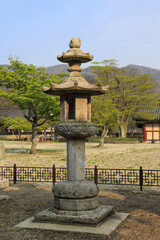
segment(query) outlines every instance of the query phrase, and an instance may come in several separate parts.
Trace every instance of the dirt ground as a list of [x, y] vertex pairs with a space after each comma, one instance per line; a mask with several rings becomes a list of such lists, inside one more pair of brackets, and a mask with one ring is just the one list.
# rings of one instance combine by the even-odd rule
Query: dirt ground
[[[160, 144], [134, 143], [136, 144], [105, 144], [104, 148], [102, 149], [97, 148], [97, 143], [86, 143], [86, 167], [93, 167], [96, 165], [100, 168], [120, 168], [136, 169], [141, 166], [145, 169], [151, 169], [156, 170], [160, 169]], [[7, 152], [5, 160], [0, 160], [0, 166], [13, 166], [14, 162], [19, 166], [40, 166], [51, 167], [54, 163], [56, 167], [66, 167], [66, 143], [58, 143], [48, 142], [44, 143], [42, 142], [38, 143], [37, 148], [39, 152], [35, 155], [31, 155], [25, 152], [30, 149], [30, 142], [13, 142], [5, 141], [4, 145]], [[14, 151], [20, 151], [18, 152], [13, 152]]]
[[99, 203], [105, 205], [113, 205], [116, 212], [128, 212], [129, 216], [110, 236], [110, 237], [84, 234], [81, 233], [57, 232], [47, 230], [27, 229], [14, 228], [15, 225], [41, 211], [52, 206], [53, 206], [53, 196], [51, 190], [51, 185], [47, 184], [40, 185], [38, 184], [22, 184], [12, 185], [4, 190], [0, 190], [0, 194], [9, 195], [9, 200], [0, 202], [0, 239], [5, 240], [52, 240], [50, 239], [59, 240], [134, 240], [160, 240], [160, 191], [153, 191], [152, 189], [141, 192], [134, 189], [126, 190], [121, 189], [117, 190], [109, 188], [105, 188], [99, 192]]

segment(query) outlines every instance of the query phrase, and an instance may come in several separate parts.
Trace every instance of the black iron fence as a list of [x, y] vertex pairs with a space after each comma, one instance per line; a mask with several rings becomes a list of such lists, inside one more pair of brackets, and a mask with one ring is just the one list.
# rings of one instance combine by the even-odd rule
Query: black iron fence
[[[99, 168], [98, 169], [96, 165], [95, 168], [86, 168], [85, 171], [86, 180], [95, 182], [95, 184], [121, 185], [141, 186], [140, 187], [141, 192], [143, 186], [160, 186], [160, 170], [148, 170], [140, 168], [141, 169], [109, 169]], [[56, 168], [54, 164], [53, 167], [17, 167], [15, 163], [13, 167], [0, 166], [0, 180], [7, 179], [15, 184], [18, 182], [50, 182], [54, 185], [59, 182], [67, 180], [67, 168]]]

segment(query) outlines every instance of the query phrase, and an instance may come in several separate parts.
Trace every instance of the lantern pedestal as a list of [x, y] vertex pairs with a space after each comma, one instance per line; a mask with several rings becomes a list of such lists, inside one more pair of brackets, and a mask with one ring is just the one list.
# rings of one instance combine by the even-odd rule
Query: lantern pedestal
[[33, 222], [54, 223], [69, 224], [67, 225], [75, 224], [87, 226], [97, 226], [104, 222], [113, 212], [113, 207], [111, 206], [104, 206], [102, 205], [93, 210], [81, 211], [71, 211], [59, 210], [55, 208], [49, 209], [47, 209], [37, 214], [36, 215]]
[[54, 207], [51, 209], [43, 211], [35, 216], [35, 221], [38, 222], [40, 221], [45, 222], [64, 223], [69, 224], [73, 223], [76, 224], [96, 226], [103, 222], [109, 215], [113, 213], [113, 207], [109, 206], [98, 206], [98, 188], [94, 182], [88, 181], [85, 180], [85, 138], [94, 134], [97, 132], [96, 126], [90, 123], [77, 123], [73, 122], [71, 123], [59, 123], [55, 128], [55, 133], [61, 135], [67, 138], [67, 180], [59, 183], [53, 186], [54, 201]]

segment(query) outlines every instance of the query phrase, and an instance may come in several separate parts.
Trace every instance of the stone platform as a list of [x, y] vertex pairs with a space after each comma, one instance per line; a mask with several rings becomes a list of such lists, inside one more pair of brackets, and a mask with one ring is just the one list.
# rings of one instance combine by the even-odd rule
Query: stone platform
[[113, 207], [111, 206], [104, 206], [102, 205], [93, 210], [83, 211], [72, 211], [58, 210], [55, 208], [51, 209], [47, 209], [35, 215], [34, 222], [41, 222], [46, 223], [44, 222], [67, 224], [76, 224], [88, 226], [97, 226], [107, 219], [110, 215], [114, 213], [113, 211]]
[[84, 226], [68, 224], [62, 224], [50, 223], [44, 222], [46, 223], [40, 223], [34, 222], [35, 218], [33, 217], [29, 218], [15, 226], [15, 227], [19, 228], [38, 229], [57, 231], [65, 233], [64, 232], [84, 233], [89, 235], [87, 236], [89, 237], [94, 234], [99, 235], [109, 236], [122, 222], [123, 221], [127, 218], [128, 214], [126, 213], [116, 213], [112, 215], [109, 218], [99, 226], [95, 227], [91, 226]]

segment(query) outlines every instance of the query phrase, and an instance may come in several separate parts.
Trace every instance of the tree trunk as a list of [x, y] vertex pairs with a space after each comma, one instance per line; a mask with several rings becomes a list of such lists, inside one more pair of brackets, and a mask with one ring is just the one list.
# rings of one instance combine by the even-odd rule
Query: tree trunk
[[131, 133], [131, 136], [133, 139], [134, 135], [134, 134], [136, 130], [136, 125], [134, 125], [134, 126]]
[[131, 134], [131, 136], [133, 139], [135, 130], [134, 128]]
[[108, 132], [108, 129], [105, 125], [102, 131], [102, 133], [100, 139], [99, 147], [102, 148], [104, 147], [104, 140]]
[[46, 139], [47, 135], [46, 130], [44, 130], [44, 141], [46, 141]]
[[125, 123], [124, 123], [120, 126], [121, 132], [121, 136], [122, 138], [126, 138], [127, 136], [127, 126], [129, 126]]
[[30, 154], [36, 154], [37, 142], [37, 124], [32, 124], [32, 143], [31, 147]]
[[19, 137], [19, 141], [21, 138], [21, 131], [19, 129], [18, 133]]
[[51, 124], [51, 139], [53, 142], [54, 138], [53, 126]]

